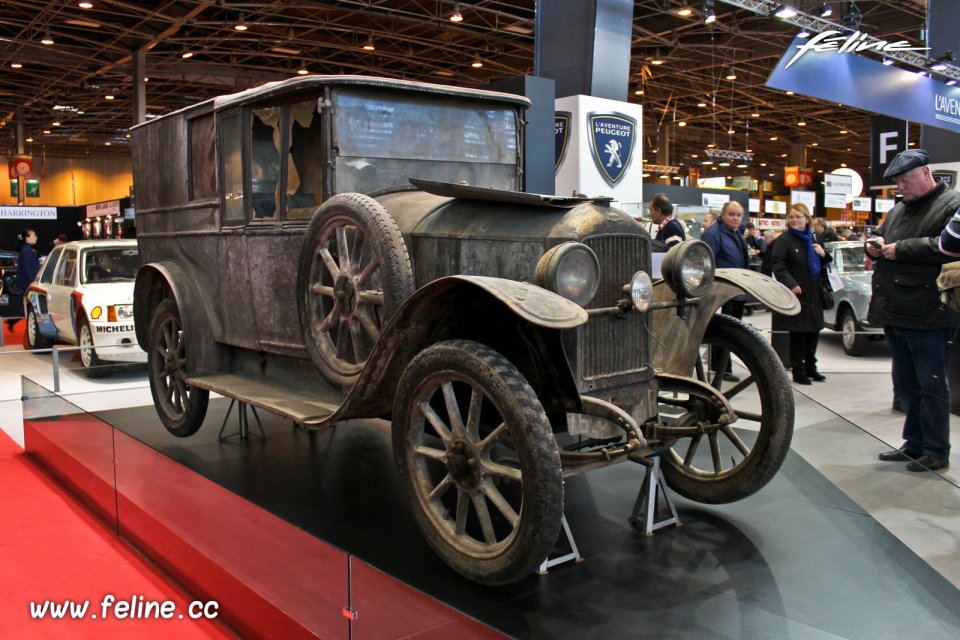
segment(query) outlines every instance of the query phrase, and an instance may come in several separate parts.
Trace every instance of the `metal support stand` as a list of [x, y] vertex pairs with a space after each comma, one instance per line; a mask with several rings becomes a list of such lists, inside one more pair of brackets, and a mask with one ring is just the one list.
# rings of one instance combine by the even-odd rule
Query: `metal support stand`
[[[660, 467], [660, 455], [650, 457], [650, 463], [646, 468], [646, 473], [629, 521], [636, 526], [640, 527], [642, 532], [646, 536], [652, 536], [654, 531], [663, 527], [671, 525], [681, 525], [675, 506], [671, 498]], [[655, 522], [658, 508], [658, 489], [671, 514], [671, 516]]]
[[[242, 440], [249, 438], [249, 425], [247, 413], [248, 405], [252, 412], [260, 432], [260, 440], [265, 441], [265, 434], [256, 409], [252, 406], [232, 398], [218, 434], [218, 441], [222, 442], [232, 437], [238, 437]], [[235, 403], [237, 405], [238, 423], [238, 431], [227, 435], [223, 434], [225, 428]]]
[[[558, 553], [558, 548], [560, 554], [552, 557], [549, 556], [542, 562], [537, 571], [538, 574], [545, 575], [551, 567], [571, 561], [580, 563], [584, 560], [580, 555], [566, 518], [564, 514], [561, 519], [562, 531], [552, 553]], [[564, 550], [569, 548], [569, 552]]]

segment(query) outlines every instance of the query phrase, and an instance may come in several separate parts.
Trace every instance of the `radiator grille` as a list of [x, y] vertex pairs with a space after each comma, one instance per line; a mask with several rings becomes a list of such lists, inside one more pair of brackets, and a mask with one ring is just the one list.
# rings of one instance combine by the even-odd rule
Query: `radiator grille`
[[[648, 315], [634, 312], [625, 315], [622, 319], [614, 316], [604, 316], [592, 317], [582, 330], [579, 355], [581, 375], [585, 380], [638, 371], [648, 359], [650, 337], [644, 326], [648, 321]], [[582, 241], [596, 253], [600, 264], [601, 280], [597, 293], [587, 309], [613, 306], [624, 296], [622, 287], [629, 282], [636, 271], [650, 268], [649, 240], [640, 236], [613, 235], [588, 238]]]

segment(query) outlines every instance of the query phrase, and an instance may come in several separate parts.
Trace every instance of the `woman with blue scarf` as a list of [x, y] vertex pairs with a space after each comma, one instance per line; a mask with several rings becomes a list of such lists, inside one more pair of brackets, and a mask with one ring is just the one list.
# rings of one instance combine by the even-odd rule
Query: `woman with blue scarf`
[[824, 325], [823, 311], [820, 300], [821, 271], [830, 259], [822, 246], [814, 241], [811, 215], [803, 203], [793, 203], [790, 207], [787, 219], [788, 230], [773, 243], [771, 260], [773, 275], [796, 295], [801, 305], [800, 314], [793, 316], [777, 315], [776, 326], [790, 333], [790, 358], [794, 382], [798, 384], [811, 384], [811, 380], [820, 382], [827, 379], [816, 370], [816, 352], [820, 332]]

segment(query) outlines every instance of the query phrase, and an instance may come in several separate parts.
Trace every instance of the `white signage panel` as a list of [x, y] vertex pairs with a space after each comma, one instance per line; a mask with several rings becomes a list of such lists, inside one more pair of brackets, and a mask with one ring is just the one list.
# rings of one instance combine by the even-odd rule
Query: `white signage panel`
[[854, 197], [853, 199], [852, 208], [854, 211], [869, 212], [871, 211], [871, 197]]
[[878, 213], [886, 213], [895, 206], [895, 199], [883, 199], [877, 198], [874, 202], [874, 211]]
[[567, 146], [555, 174], [555, 193], [561, 195], [581, 194], [591, 197], [611, 197], [615, 202], [632, 203], [643, 202], [643, 162], [642, 109], [640, 105], [590, 96], [578, 95], [556, 99], [555, 104], [556, 111], [570, 114]]
[[748, 212], [753, 213], [761, 213], [761, 201], [758, 199], [750, 198], [748, 202]]
[[10, 206], [0, 206], [0, 219], [34, 219], [57, 220], [57, 207], [51, 207]]
[[846, 194], [840, 193], [825, 193], [824, 198], [824, 206], [827, 208], [838, 208], [842, 209], [846, 207], [847, 202], [847, 198]]
[[782, 201], [770, 200], [765, 200], [764, 205], [764, 214], [780, 214], [782, 215], [787, 213], [787, 203]]
[[711, 209], [721, 209], [730, 199], [730, 195], [720, 194], [706, 194], [702, 194], [702, 205]]
[[807, 207], [811, 215], [816, 215], [816, 192], [812, 191], [791, 190], [791, 203], [802, 203]]
[[846, 195], [853, 193], [853, 176], [833, 174], [824, 174], [824, 192], [828, 194], [842, 194]]
[[120, 201], [118, 200], [86, 205], [86, 217], [89, 218], [110, 215], [120, 215]]

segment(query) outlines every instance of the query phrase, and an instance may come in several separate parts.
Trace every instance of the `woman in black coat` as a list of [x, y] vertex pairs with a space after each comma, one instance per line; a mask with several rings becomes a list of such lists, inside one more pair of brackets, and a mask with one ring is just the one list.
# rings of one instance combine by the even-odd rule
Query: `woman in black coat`
[[816, 352], [820, 331], [824, 325], [823, 310], [821, 304], [821, 271], [830, 259], [822, 246], [814, 241], [810, 213], [803, 203], [795, 203], [790, 206], [787, 218], [787, 230], [773, 243], [771, 260], [773, 275], [781, 283], [792, 290], [801, 304], [800, 314], [793, 316], [777, 315], [777, 327], [790, 332], [790, 357], [794, 383], [811, 385], [811, 380], [824, 381], [825, 377], [816, 370]]

